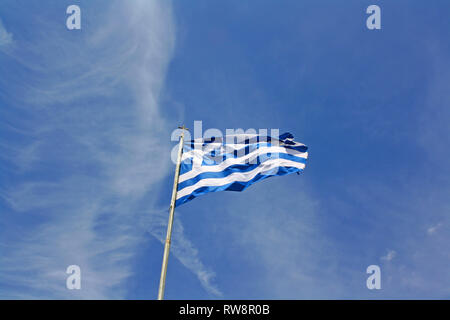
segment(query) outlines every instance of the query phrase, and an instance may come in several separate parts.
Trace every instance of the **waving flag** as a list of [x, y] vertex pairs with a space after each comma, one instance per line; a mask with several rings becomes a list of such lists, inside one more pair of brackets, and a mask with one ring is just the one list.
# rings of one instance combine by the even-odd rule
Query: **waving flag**
[[180, 205], [189, 201], [200, 195], [211, 192], [224, 191], [242, 191], [254, 183], [272, 176], [280, 176], [295, 172], [299, 172], [304, 169], [308, 155], [306, 145], [293, 141], [293, 136], [289, 133], [285, 133], [276, 138], [254, 134], [238, 134], [206, 139], [196, 139], [184, 142], [176, 196], [176, 206]]
[[178, 128], [183, 130], [180, 138], [171, 202], [169, 209], [169, 220], [165, 244], [158, 296], [158, 300], [162, 300], [164, 295], [166, 277], [175, 207], [191, 200], [200, 195], [211, 192], [224, 191], [242, 191], [256, 182], [272, 176], [280, 176], [295, 172], [299, 172], [304, 169], [308, 155], [306, 146], [293, 140], [293, 136], [289, 132], [277, 137], [271, 137], [254, 134], [236, 134], [223, 137], [214, 137], [206, 139], [196, 139], [184, 142], [184, 132], [188, 129], [183, 126]]

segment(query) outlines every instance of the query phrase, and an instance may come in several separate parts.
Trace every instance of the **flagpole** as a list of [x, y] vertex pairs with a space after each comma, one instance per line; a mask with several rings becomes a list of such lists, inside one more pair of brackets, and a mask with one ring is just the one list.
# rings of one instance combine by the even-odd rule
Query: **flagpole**
[[159, 288], [158, 293], [158, 300], [163, 300], [164, 294], [167, 269], [170, 247], [173, 222], [178, 183], [181, 162], [181, 158], [183, 149], [184, 137], [184, 130], [188, 129], [183, 125], [183, 126], [178, 128], [183, 129], [179, 139], [179, 144], [177, 160], [173, 187], [170, 207], [169, 208], [169, 218], [164, 250], [161, 273]]

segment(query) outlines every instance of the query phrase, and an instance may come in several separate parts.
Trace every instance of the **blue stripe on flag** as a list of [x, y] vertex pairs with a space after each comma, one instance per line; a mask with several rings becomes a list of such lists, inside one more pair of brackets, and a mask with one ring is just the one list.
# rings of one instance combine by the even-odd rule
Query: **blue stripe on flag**
[[183, 204], [201, 195], [212, 192], [225, 191], [242, 191], [244, 190], [256, 182], [260, 181], [273, 176], [281, 176], [296, 172], [300, 172], [304, 170], [294, 167], [278, 167], [273, 171], [276, 171], [276, 175], [274, 174], [259, 174], [255, 176], [252, 180], [245, 182], [241, 182], [237, 181], [221, 186], [211, 186], [198, 188], [188, 195], [176, 200], [176, 206]]
[[[203, 179], [210, 178], [222, 178], [227, 176], [235, 172], [247, 172], [252, 170], [258, 167], [265, 161], [279, 158], [301, 163], [306, 163], [306, 159], [289, 154], [283, 153], [274, 153], [269, 156], [261, 155], [258, 160], [255, 164], [248, 164], [244, 163], [231, 165], [223, 169], [223, 171], [217, 172], [206, 172], [200, 173], [196, 176], [188, 180], [178, 183], [178, 190], [181, 190], [186, 187], [194, 184]], [[260, 160], [262, 157], [264, 160], [262, 163]]]

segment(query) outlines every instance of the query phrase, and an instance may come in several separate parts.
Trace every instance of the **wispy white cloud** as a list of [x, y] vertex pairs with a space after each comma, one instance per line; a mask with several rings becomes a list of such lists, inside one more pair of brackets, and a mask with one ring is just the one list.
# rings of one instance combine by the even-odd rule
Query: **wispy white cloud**
[[[207, 268], [202, 262], [199, 257], [199, 253], [192, 243], [185, 235], [183, 226], [179, 218], [174, 220], [173, 231], [173, 237], [171, 247], [171, 251], [176, 258], [188, 269], [195, 274], [203, 287], [207, 292], [215, 296], [222, 296], [222, 292], [218, 288], [213, 282], [215, 277], [215, 273]], [[166, 211], [160, 211], [148, 216], [146, 224], [150, 233], [163, 244], [165, 243], [166, 232], [168, 215]]]
[[388, 250], [387, 254], [381, 257], [381, 260], [389, 262], [390, 261], [394, 259], [397, 254], [396, 251], [392, 250]]
[[[134, 271], [130, 261], [146, 230], [137, 226], [141, 212], [155, 212], [155, 198], [149, 195], [158, 191], [157, 185], [168, 173], [170, 166], [170, 129], [160, 111], [159, 96], [174, 46], [175, 34], [170, 2], [137, 0], [132, 2], [114, 1], [98, 21], [99, 28], [92, 27], [84, 40], [72, 41], [70, 32], [44, 23], [32, 43], [24, 43], [10, 58], [38, 76], [38, 80], [21, 79], [24, 90], [17, 93], [11, 103], [17, 111], [27, 115], [27, 121], [17, 118], [9, 131], [23, 140], [3, 142], [1, 146], [14, 174], [27, 173], [27, 178], [0, 190], [2, 197], [14, 213], [4, 219], [14, 219], [15, 234], [2, 235], [1, 297], [19, 298], [123, 298], [127, 294], [124, 282]], [[174, 246], [174, 252], [183, 264], [197, 275], [204, 287], [212, 293], [221, 294], [210, 282], [214, 274], [206, 270], [189, 240], [182, 236], [182, 225], [177, 221], [175, 233], [181, 235], [179, 243]], [[72, 264], [80, 265], [82, 274], [82, 289], [70, 291], [65, 288], [66, 268]], [[0, 34], [3, 43], [11, 37], [2, 27]], [[140, 208], [140, 200], [146, 198], [145, 208]], [[30, 226], [26, 221], [31, 219], [36, 222]], [[162, 224], [157, 218], [152, 223]]]
[[0, 20], [0, 48], [9, 44], [12, 43], [13, 39], [13, 38], [12, 34], [7, 31], [4, 26], [1, 19]]
[[427, 228], [427, 234], [431, 235], [435, 234], [438, 229], [442, 226], [442, 223], [437, 223], [439, 224], [436, 224]]

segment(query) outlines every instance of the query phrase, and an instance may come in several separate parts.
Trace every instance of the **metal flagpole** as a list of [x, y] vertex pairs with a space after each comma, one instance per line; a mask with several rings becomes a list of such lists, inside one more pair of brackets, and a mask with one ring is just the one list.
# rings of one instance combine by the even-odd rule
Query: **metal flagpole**
[[179, 145], [178, 154], [173, 187], [170, 207], [169, 210], [169, 218], [164, 250], [161, 273], [158, 295], [158, 300], [163, 300], [164, 294], [167, 269], [171, 239], [172, 230], [174, 215], [175, 206], [177, 191], [178, 184], [181, 159], [183, 149], [184, 137], [184, 130], [188, 129], [183, 125], [183, 126], [178, 128], [183, 129], [179, 139]]

